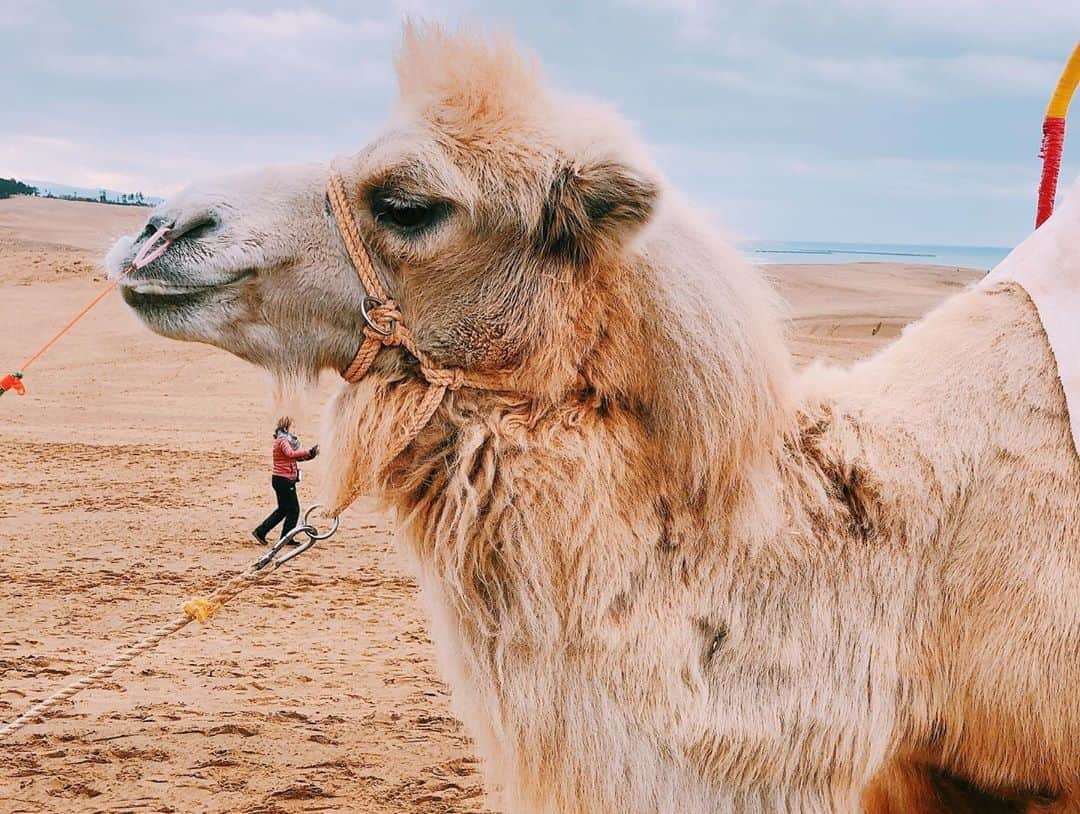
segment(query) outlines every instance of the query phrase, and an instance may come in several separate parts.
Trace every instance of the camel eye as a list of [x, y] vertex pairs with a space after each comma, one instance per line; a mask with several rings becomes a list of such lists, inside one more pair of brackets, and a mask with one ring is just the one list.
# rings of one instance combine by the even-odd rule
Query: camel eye
[[394, 226], [405, 229], [416, 229], [428, 223], [431, 216], [431, 208], [424, 206], [410, 205], [412, 206], [394, 206], [387, 209], [382, 218]]
[[435, 203], [415, 201], [402, 201], [389, 198], [377, 198], [373, 201], [372, 210], [375, 218], [378, 222], [404, 234], [416, 234], [427, 229], [436, 223], [445, 214], [446, 204], [439, 202]]

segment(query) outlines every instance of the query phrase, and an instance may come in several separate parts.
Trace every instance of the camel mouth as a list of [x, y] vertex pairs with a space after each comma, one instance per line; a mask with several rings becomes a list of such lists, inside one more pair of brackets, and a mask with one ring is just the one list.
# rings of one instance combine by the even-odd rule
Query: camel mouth
[[141, 291], [125, 286], [122, 290], [122, 296], [126, 304], [143, 316], [170, 311], [188, 309], [201, 305], [211, 297], [217, 287], [190, 288], [185, 291], [174, 291], [166, 294]]
[[163, 279], [132, 277], [125, 280], [123, 284], [124, 293], [140, 297], [163, 298], [181, 297], [236, 285], [255, 275], [256, 271], [252, 269], [246, 269], [223, 281], [209, 282], [181, 282]]
[[183, 310], [198, 306], [212, 299], [226, 289], [238, 286], [256, 274], [255, 269], [247, 269], [227, 280], [209, 283], [185, 283], [158, 279], [128, 278], [121, 287], [121, 293], [125, 303], [142, 315], [166, 312], [172, 310]]

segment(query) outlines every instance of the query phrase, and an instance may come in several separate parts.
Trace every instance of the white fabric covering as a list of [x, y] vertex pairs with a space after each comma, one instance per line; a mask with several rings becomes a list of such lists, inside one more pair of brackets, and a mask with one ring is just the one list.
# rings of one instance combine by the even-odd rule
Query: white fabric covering
[[1050, 218], [1015, 249], [979, 283], [980, 287], [1003, 281], [1013, 281], [1023, 286], [1036, 306], [1054, 355], [1069, 411], [1074, 447], [1080, 455], [1080, 181], [1078, 181]]

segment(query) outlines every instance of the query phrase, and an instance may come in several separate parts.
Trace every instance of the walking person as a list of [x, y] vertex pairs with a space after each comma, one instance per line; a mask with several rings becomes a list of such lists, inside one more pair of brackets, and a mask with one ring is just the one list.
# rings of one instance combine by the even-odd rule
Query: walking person
[[290, 432], [292, 421], [288, 416], [280, 419], [275, 429], [272, 459], [272, 484], [277, 500], [277, 508], [251, 533], [263, 545], [269, 544], [265, 536], [283, 520], [282, 535], [296, 527], [300, 511], [300, 507], [295, 486], [301, 477], [297, 462], [314, 459], [318, 454], [319, 448], [317, 444], [308, 450], [300, 449], [300, 440]]

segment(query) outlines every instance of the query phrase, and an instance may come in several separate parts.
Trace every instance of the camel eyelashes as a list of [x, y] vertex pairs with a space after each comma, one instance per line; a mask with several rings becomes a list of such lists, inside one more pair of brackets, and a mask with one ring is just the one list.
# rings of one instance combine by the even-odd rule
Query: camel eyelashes
[[415, 235], [427, 230], [443, 219], [449, 211], [449, 206], [446, 202], [436, 201], [402, 200], [376, 193], [372, 196], [371, 207], [374, 218], [377, 222], [405, 235]]
[[389, 206], [378, 215], [380, 220], [387, 222], [397, 228], [412, 230], [420, 228], [428, 224], [432, 214], [432, 208], [421, 205], [411, 205], [407, 206]]

